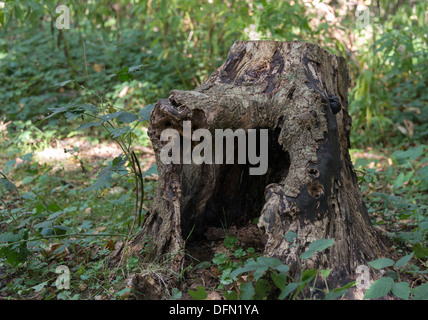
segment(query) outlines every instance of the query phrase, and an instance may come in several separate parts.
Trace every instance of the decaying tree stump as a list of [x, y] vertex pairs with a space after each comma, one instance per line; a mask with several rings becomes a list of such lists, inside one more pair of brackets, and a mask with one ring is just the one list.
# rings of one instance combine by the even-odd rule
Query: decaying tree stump
[[[155, 198], [143, 224], [143, 231], [138, 241], [144, 237], [149, 243], [153, 256], [171, 253], [174, 258], [169, 260], [172, 267], [178, 271], [183, 264], [186, 241], [199, 241], [209, 226], [220, 226], [225, 219], [228, 225], [238, 225], [258, 217], [258, 227], [263, 230], [268, 238], [263, 255], [277, 257], [290, 267], [292, 272], [297, 272], [296, 258], [307, 249], [310, 242], [323, 238], [335, 238], [335, 245], [311, 258], [309, 267], [332, 268], [330, 283], [334, 286], [345, 284], [354, 277], [356, 266], [378, 258], [385, 252], [385, 247], [370, 222], [348, 151], [350, 144], [351, 119], [348, 113], [347, 91], [348, 87], [348, 73], [345, 59], [334, 55], [313, 44], [301, 42], [241, 41], [234, 43], [224, 64], [214, 72], [204, 84], [191, 91], [173, 90], [167, 100], [158, 100], [152, 113], [148, 132], [154, 148], [159, 172], [159, 184]], [[164, 164], [159, 154], [168, 141], [161, 141], [161, 133], [166, 129], [175, 129], [184, 140], [183, 121], [190, 121], [192, 132], [198, 129], [207, 129], [214, 135], [215, 129], [268, 129], [268, 171], [261, 175], [249, 175], [250, 164], [241, 163], [227, 164]], [[290, 231], [296, 232], [295, 246], [290, 246], [283, 236]]]

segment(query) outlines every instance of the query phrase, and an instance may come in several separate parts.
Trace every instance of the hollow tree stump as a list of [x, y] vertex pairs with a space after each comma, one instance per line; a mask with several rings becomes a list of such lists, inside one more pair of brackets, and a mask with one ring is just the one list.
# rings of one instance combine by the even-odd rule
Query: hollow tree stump
[[[290, 266], [292, 274], [298, 272], [297, 257], [307, 249], [310, 242], [323, 238], [335, 238], [335, 244], [324, 252], [315, 255], [309, 262], [308, 267], [332, 268], [329, 285], [336, 286], [347, 283], [354, 278], [356, 266], [378, 258], [385, 250], [385, 246], [372, 226], [359, 187], [349, 154], [351, 121], [348, 111], [347, 91], [348, 87], [348, 73], [345, 59], [334, 55], [313, 44], [301, 42], [242, 41], [234, 43], [224, 64], [215, 71], [204, 84], [191, 91], [172, 90], [168, 99], [158, 101], [152, 113], [148, 132], [155, 152], [159, 175], [158, 189], [150, 209], [145, 218], [141, 236], [148, 240], [154, 257], [169, 253], [175, 258], [168, 261], [178, 271], [182, 266], [186, 241], [198, 241], [209, 226], [220, 226], [225, 219], [229, 226], [233, 223], [238, 225], [258, 217], [258, 227], [265, 231], [267, 238], [264, 255], [276, 257]], [[161, 150], [168, 143], [160, 138], [164, 129], [176, 129], [184, 140], [184, 121], [190, 121], [192, 132], [202, 128], [214, 133], [216, 129], [268, 129], [268, 168], [264, 175], [249, 175], [251, 165], [239, 163], [227, 164], [166, 164], [161, 161]], [[289, 230], [296, 233], [295, 245], [291, 246], [283, 237]]]

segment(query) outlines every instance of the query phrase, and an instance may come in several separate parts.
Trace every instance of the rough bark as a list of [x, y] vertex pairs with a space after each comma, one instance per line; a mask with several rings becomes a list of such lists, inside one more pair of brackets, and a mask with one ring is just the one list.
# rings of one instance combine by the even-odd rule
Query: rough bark
[[[198, 241], [209, 226], [220, 226], [226, 218], [228, 225], [242, 223], [259, 216], [258, 227], [264, 230], [267, 237], [264, 255], [277, 257], [290, 266], [292, 272], [297, 272], [297, 257], [308, 248], [310, 242], [323, 238], [335, 238], [335, 244], [309, 261], [308, 267], [332, 268], [331, 283], [338, 285], [349, 283], [358, 265], [377, 258], [385, 251], [385, 247], [370, 222], [348, 151], [350, 144], [351, 119], [348, 113], [347, 91], [348, 87], [348, 73], [345, 59], [334, 55], [313, 44], [301, 42], [243, 41], [234, 43], [224, 64], [215, 71], [204, 84], [191, 91], [172, 90], [168, 99], [158, 101], [152, 113], [148, 132], [154, 148], [159, 172], [159, 184], [155, 198], [143, 224], [143, 231], [137, 242], [143, 237], [149, 241], [152, 255], [172, 254], [170, 265], [178, 271], [182, 266], [186, 241]], [[172, 128], [183, 134], [183, 123], [186, 119], [192, 122], [192, 131], [203, 127], [214, 133], [214, 129], [269, 129], [269, 164], [267, 174], [259, 176], [249, 175], [249, 165], [237, 164], [165, 164], [160, 161], [160, 151], [166, 143], [159, 140], [163, 129]], [[292, 246], [282, 237], [290, 230], [298, 235]]]

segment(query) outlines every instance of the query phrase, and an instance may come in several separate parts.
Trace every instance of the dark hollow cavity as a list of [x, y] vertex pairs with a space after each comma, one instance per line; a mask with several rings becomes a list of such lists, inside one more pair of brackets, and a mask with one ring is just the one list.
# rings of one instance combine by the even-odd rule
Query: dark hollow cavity
[[[182, 213], [181, 218], [182, 237], [191, 244], [205, 238], [204, 235], [208, 227], [212, 227], [229, 228], [233, 225], [239, 227], [252, 220], [259, 217], [263, 206], [265, 202], [264, 192], [266, 186], [272, 183], [278, 183], [282, 178], [287, 176], [290, 165], [290, 160], [289, 153], [283, 150], [278, 141], [280, 130], [278, 127], [276, 131], [269, 130], [268, 139], [268, 167], [267, 172], [263, 175], [249, 175], [249, 169], [252, 165], [247, 160], [247, 164], [237, 164], [237, 150], [238, 148], [237, 139], [235, 139], [235, 164], [223, 164], [219, 166], [220, 170], [213, 191], [211, 195], [198, 194], [193, 197], [188, 202]], [[200, 203], [201, 197], [205, 197], [206, 201], [205, 205], [201, 212], [197, 213], [196, 204]], [[257, 156], [260, 156], [260, 134], [258, 130], [257, 135]], [[203, 164], [200, 166], [211, 166], [215, 164]]]

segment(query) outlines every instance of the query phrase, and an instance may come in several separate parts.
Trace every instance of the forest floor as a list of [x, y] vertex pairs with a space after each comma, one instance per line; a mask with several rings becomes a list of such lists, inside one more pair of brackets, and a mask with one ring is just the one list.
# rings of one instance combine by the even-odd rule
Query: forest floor
[[[70, 237], [72, 244], [60, 252], [55, 251], [64, 243], [58, 240], [48, 244], [33, 257], [34, 265], [30, 262], [10, 270], [0, 263], [0, 299], [30, 299], [63, 298], [54, 287], [52, 268], [61, 264], [69, 265], [78, 283], [73, 286], [73, 297], [80, 299], [129, 299], [129, 282], [134, 274], [147, 272], [138, 266], [138, 258], [132, 258], [120, 269], [111, 270], [107, 262], [123, 245], [123, 239], [116, 236], [88, 240]], [[82, 190], [90, 186], [90, 178], [96, 175], [100, 162], [111, 161], [123, 151], [114, 143], [90, 143], [86, 140], [73, 137], [57, 141], [33, 154], [33, 165], [44, 167], [44, 172], [56, 178], [49, 185], [52, 191], [76, 190], [69, 199], [57, 200], [58, 207], [71, 207], [78, 211], [78, 215], [69, 219], [79, 219], [77, 230], [81, 231], [85, 229], [82, 225], [92, 225], [86, 229], [96, 233], [108, 232], [115, 233], [119, 231], [126, 234], [134, 217], [132, 203], [120, 201], [124, 194], [132, 194], [132, 187], [128, 190], [117, 186], [104, 191], [97, 191], [91, 203]], [[180, 294], [176, 296], [172, 293], [169, 298], [192, 299], [188, 292], [195, 292], [202, 286], [206, 294], [206, 299], [216, 300], [225, 298], [222, 293], [226, 290], [236, 291], [238, 283], [232, 282], [227, 273], [248, 258], [262, 255], [266, 239], [253, 220], [244, 225], [221, 228], [210, 227], [205, 234], [205, 240], [196, 244], [188, 244], [185, 269], [177, 289]], [[368, 150], [351, 152], [354, 163], [363, 162], [368, 169], [372, 169], [370, 181], [364, 178], [361, 185], [364, 195], [370, 200], [371, 194], [389, 194], [394, 192], [394, 185], [384, 180], [376, 178], [375, 172], [386, 172], [392, 164], [389, 154]], [[416, 225], [415, 217], [410, 215], [398, 216], [399, 208], [384, 208], [377, 199], [374, 203], [367, 202], [372, 219], [378, 229], [385, 235], [412, 232]], [[25, 210], [31, 216], [32, 208], [28, 207], [23, 199], [19, 199], [15, 196], [10, 196], [5, 200], [11, 211], [21, 215], [20, 222], [25, 216]], [[149, 147], [140, 146], [135, 148], [139, 155], [143, 171], [149, 170], [155, 162], [153, 150]], [[42, 181], [32, 187], [24, 180], [28, 171], [22, 175], [12, 175], [18, 188], [29, 193], [38, 187], [46, 188]], [[147, 209], [154, 195], [157, 177], [155, 173], [144, 178], [149, 187], [145, 196]], [[411, 286], [427, 283], [426, 274], [412, 278], [406, 277]], [[411, 245], [397, 243], [394, 249], [401, 253], [412, 249]], [[426, 261], [422, 259], [413, 259], [418, 266], [426, 270]], [[367, 171], [361, 171], [360, 165], [356, 170], [359, 178], [367, 176]], [[117, 229], [120, 219], [128, 221], [121, 228]], [[0, 226], [0, 231], [5, 231], [9, 226], [3, 222]], [[107, 210], [106, 206], [118, 204], [115, 210]], [[17, 157], [16, 162], [18, 167], [22, 161]], [[67, 198], [67, 193], [59, 193], [63, 197]], [[42, 268], [51, 271], [43, 273]], [[47, 205], [54, 211], [54, 206]], [[51, 201], [48, 197], [45, 202]]]

